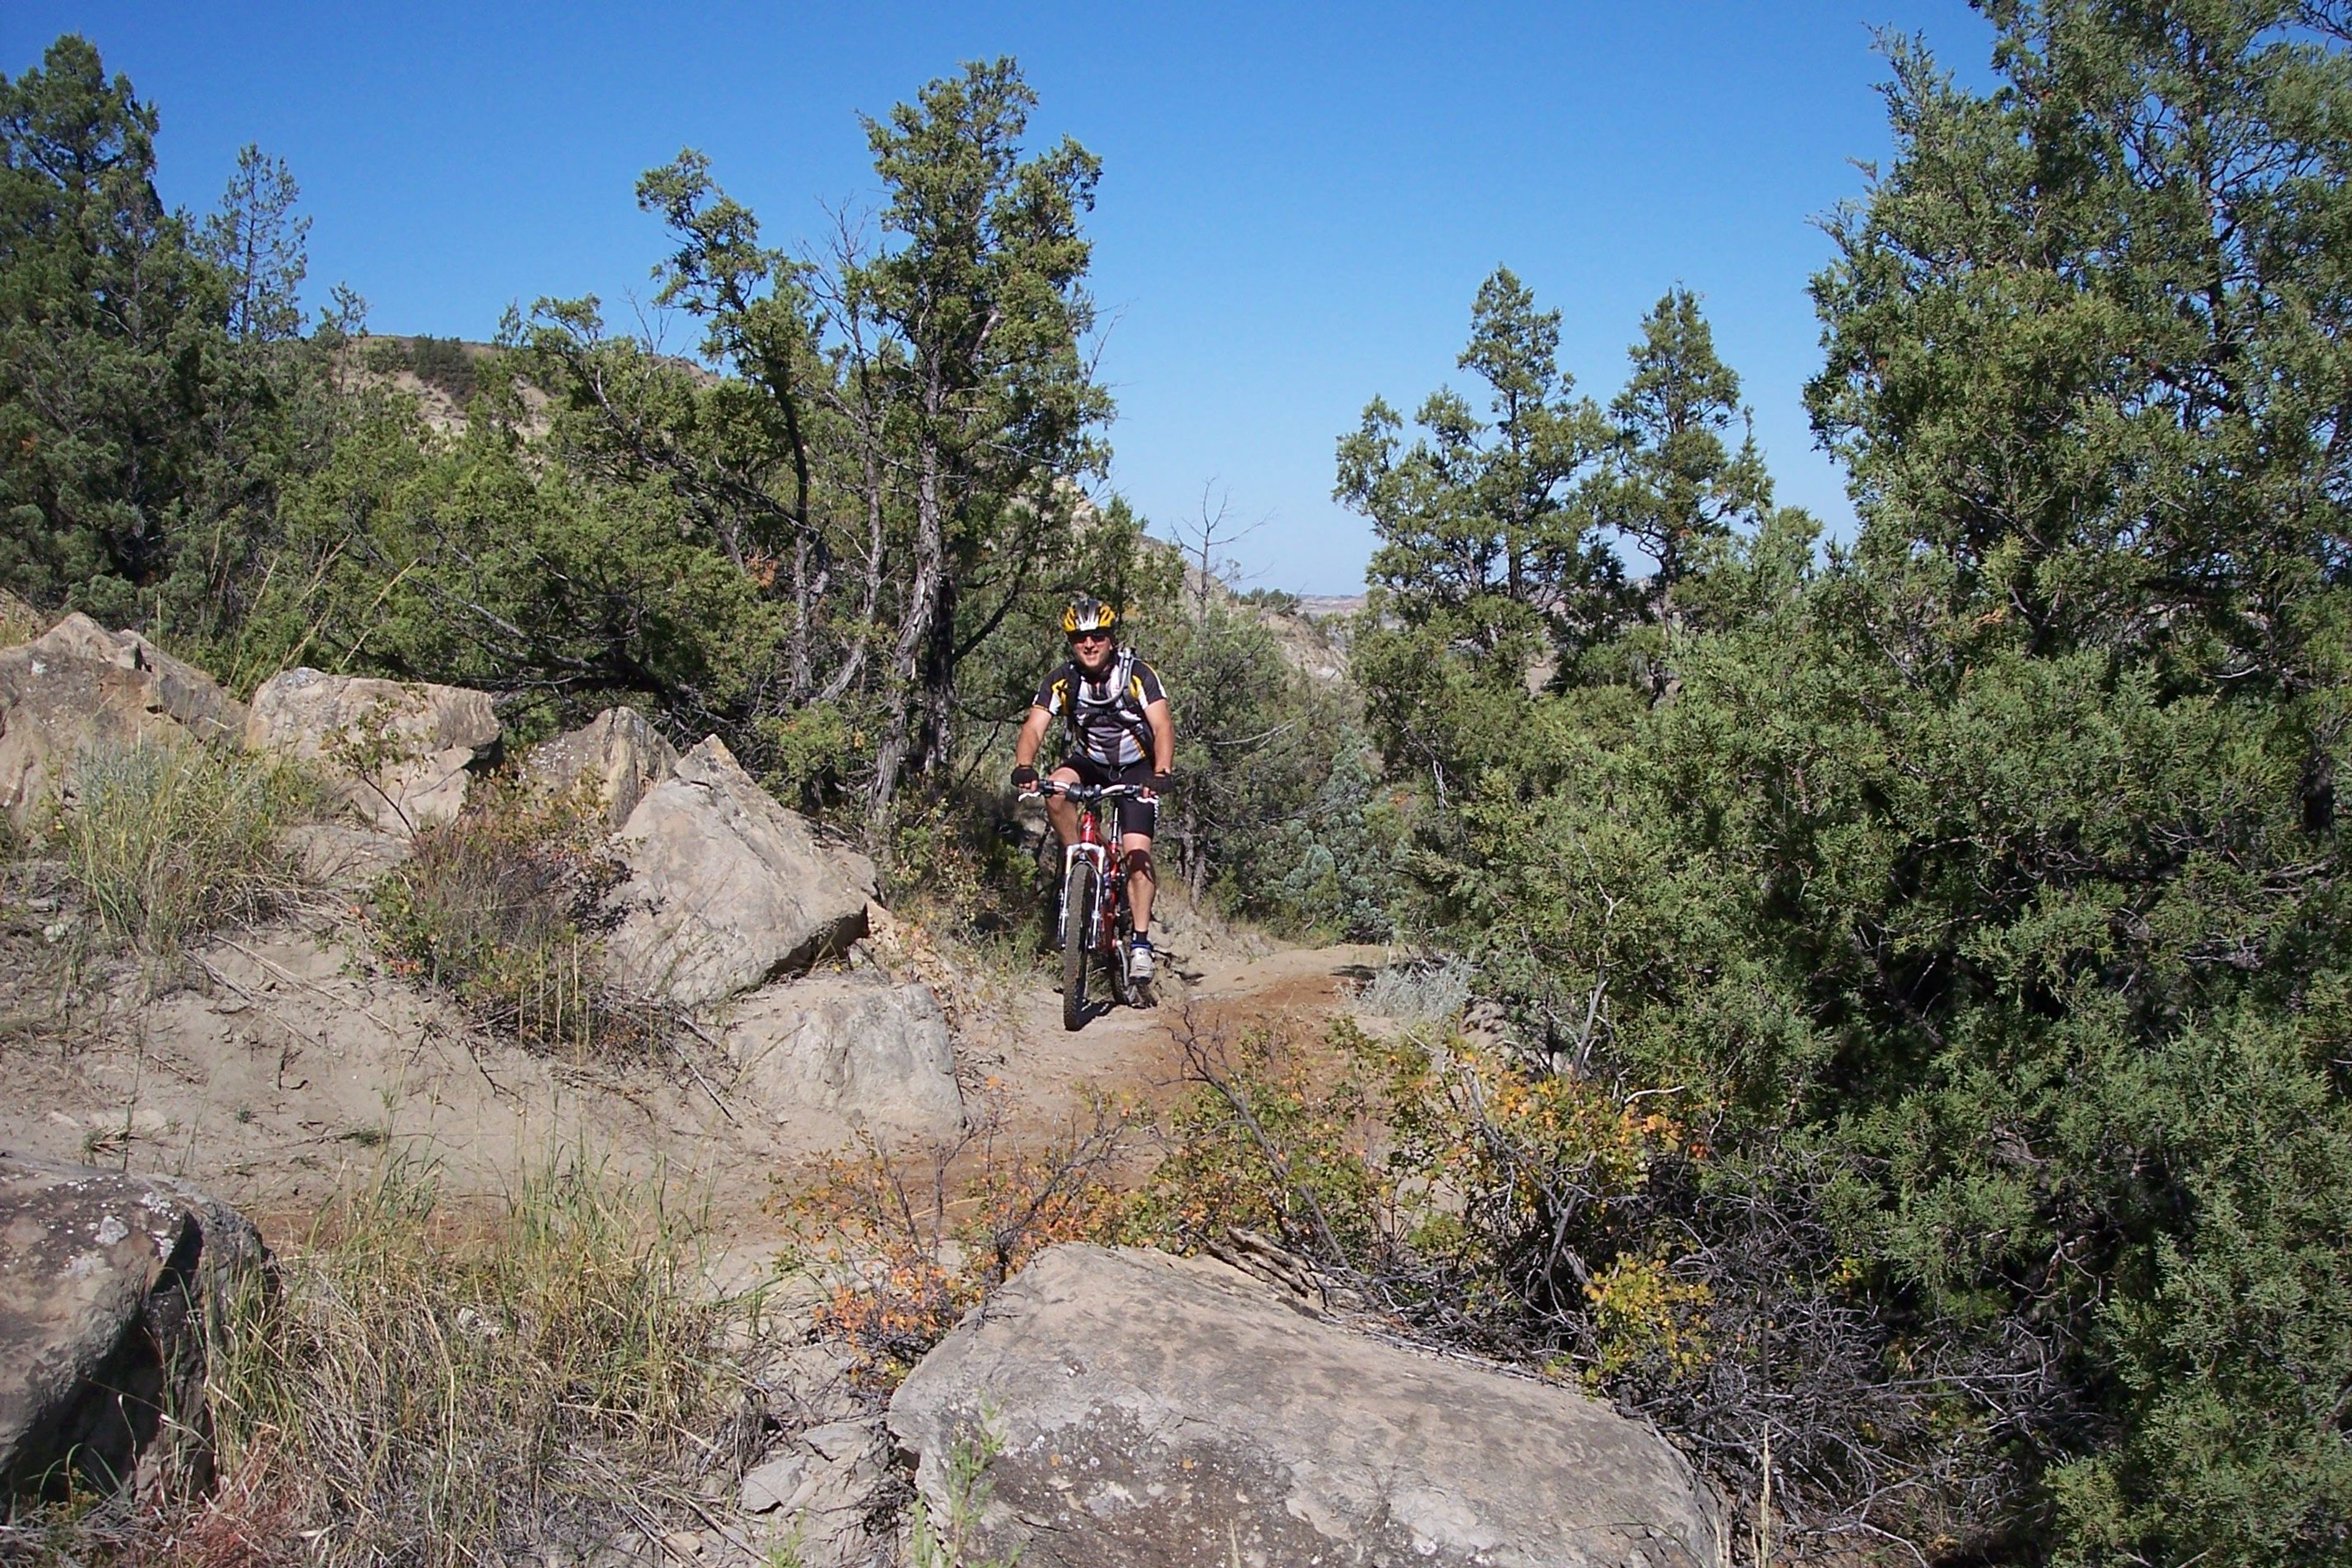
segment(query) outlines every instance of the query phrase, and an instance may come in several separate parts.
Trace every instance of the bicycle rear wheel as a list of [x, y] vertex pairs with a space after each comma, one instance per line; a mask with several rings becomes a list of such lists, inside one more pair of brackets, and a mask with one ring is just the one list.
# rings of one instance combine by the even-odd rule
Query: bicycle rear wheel
[[1066, 1031], [1082, 1029], [1086, 1014], [1086, 983], [1093, 931], [1095, 879], [1092, 869], [1082, 860], [1074, 861], [1066, 870], [1062, 922], [1064, 1021]]

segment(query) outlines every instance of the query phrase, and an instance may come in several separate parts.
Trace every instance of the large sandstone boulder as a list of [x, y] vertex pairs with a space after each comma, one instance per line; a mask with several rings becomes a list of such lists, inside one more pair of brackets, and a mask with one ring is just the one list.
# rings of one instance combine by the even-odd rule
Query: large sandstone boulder
[[276, 751], [316, 763], [338, 782], [342, 798], [363, 817], [384, 830], [404, 833], [454, 820], [464, 803], [474, 768], [496, 758], [501, 731], [487, 694], [464, 688], [345, 676], [299, 667], [270, 679], [256, 693], [243, 730], [247, 747]]
[[808, 821], [774, 801], [744, 770], [714, 735], [679, 757], [670, 773], [640, 800], [614, 840], [630, 875], [613, 896], [616, 923], [607, 938], [607, 973], [635, 991], [689, 1007], [707, 1005], [809, 966], [825, 953], [843, 951], [866, 932], [867, 902], [876, 895], [873, 868], [864, 858], [820, 842]]
[[1020, 1550], [1025, 1568], [1213, 1568], [1232, 1563], [1578, 1568], [1710, 1568], [1719, 1562], [1718, 1521], [1683, 1458], [1658, 1436], [1566, 1388], [1402, 1349], [1305, 1315], [1222, 1264], [1074, 1244], [1045, 1252], [919, 1363], [892, 1400], [889, 1426], [918, 1459], [917, 1486], [943, 1519], [950, 1455], [989, 1426], [1004, 1446], [988, 1468], [982, 1551]]
[[856, 975], [826, 975], [769, 987], [743, 999], [724, 1031], [724, 1047], [737, 1068], [736, 1091], [777, 1122], [793, 1123], [826, 1116], [838, 1121], [845, 1138], [860, 1129], [888, 1136], [948, 1141], [964, 1131], [964, 1111], [955, 1079], [952, 1045], [944, 1016], [933, 993], [920, 984], [897, 985]]
[[0, 1155], [0, 1479], [10, 1496], [65, 1497], [70, 1489], [110, 1489], [139, 1479], [172, 1478], [198, 1486], [207, 1479], [209, 1423], [203, 1398], [205, 1359], [236, 1291], [259, 1287], [267, 1254], [252, 1224], [205, 1193], [173, 1180]]
[[144, 744], [179, 744], [193, 736], [215, 740], [236, 734], [245, 711], [202, 671], [163, 654], [137, 633], [110, 633], [76, 613], [34, 640], [0, 651], [0, 808], [22, 825], [47, 796], [62, 790], [75, 758], [85, 752]]
[[576, 790], [604, 812], [611, 827], [621, 829], [648, 790], [669, 774], [677, 761], [676, 750], [639, 712], [630, 708], [613, 708], [599, 714], [588, 725], [532, 748], [524, 760], [523, 774], [536, 788], [558, 796]]

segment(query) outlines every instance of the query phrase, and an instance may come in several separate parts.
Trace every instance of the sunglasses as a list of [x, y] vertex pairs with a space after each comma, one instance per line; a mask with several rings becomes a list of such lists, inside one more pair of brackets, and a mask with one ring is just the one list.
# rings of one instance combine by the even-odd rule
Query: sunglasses
[[1105, 630], [1090, 630], [1071, 633], [1068, 637], [1073, 644], [1107, 641], [1110, 640], [1112, 634]]

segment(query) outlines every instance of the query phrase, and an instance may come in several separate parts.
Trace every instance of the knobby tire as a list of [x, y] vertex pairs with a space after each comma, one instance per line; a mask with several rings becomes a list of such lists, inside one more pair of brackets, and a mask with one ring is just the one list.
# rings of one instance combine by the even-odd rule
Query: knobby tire
[[1129, 967], [1132, 950], [1132, 913], [1122, 899], [1117, 916], [1113, 933], [1114, 946], [1111, 965], [1115, 994], [1121, 1005], [1133, 1007], [1141, 1005], [1139, 986], [1131, 977]]
[[1062, 923], [1064, 1021], [1066, 1031], [1082, 1029], [1086, 1017], [1086, 981], [1093, 934], [1093, 900], [1095, 878], [1092, 868], [1081, 860], [1071, 862], [1066, 874]]

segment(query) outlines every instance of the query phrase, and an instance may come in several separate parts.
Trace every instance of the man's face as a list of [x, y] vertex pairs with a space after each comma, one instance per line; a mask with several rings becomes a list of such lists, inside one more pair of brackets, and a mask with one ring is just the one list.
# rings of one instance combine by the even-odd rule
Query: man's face
[[1098, 676], [1109, 666], [1114, 642], [1111, 632], [1105, 630], [1075, 632], [1069, 636], [1070, 647], [1077, 663], [1089, 676]]

